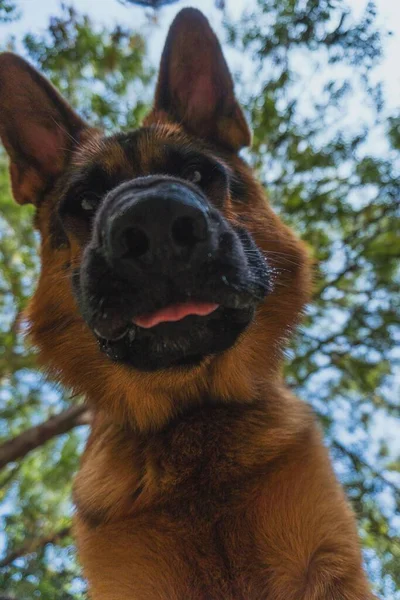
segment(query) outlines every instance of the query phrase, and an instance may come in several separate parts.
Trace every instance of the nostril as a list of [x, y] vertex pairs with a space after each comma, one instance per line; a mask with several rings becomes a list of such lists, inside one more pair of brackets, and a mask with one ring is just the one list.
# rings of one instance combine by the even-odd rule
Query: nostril
[[138, 228], [132, 227], [127, 229], [122, 233], [121, 246], [124, 249], [121, 257], [124, 258], [137, 259], [143, 256], [149, 251], [150, 247], [149, 239], [145, 232]]
[[195, 219], [188, 216], [184, 216], [176, 218], [172, 225], [171, 231], [174, 242], [179, 246], [185, 247], [190, 247], [207, 238], [207, 224], [204, 218]]

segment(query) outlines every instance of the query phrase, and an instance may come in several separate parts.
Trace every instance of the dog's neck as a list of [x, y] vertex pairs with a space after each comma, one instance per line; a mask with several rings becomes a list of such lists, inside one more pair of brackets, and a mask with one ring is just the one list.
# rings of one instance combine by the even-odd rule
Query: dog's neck
[[[311, 419], [303, 418], [308, 409], [286, 392], [278, 400], [272, 390], [267, 400], [244, 403], [234, 402], [222, 404], [206, 397], [200, 405], [183, 412], [158, 431], [143, 433], [138, 432], [128, 424], [116, 424], [102, 411], [96, 411], [90, 437], [75, 484], [75, 501], [82, 515], [93, 524], [124, 518], [157, 505], [168, 510], [192, 510], [201, 514], [205, 494], [213, 499], [213, 518], [217, 517], [238, 487], [243, 490], [244, 481], [252, 484], [266, 468], [302, 437], [299, 429], [307, 431]], [[164, 507], [165, 497], [170, 504]]]

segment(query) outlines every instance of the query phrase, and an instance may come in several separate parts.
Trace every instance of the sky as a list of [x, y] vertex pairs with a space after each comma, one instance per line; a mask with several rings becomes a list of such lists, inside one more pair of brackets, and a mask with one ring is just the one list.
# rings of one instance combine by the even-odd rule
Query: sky
[[[378, 22], [380, 26], [394, 33], [385, 43], [385, 57], [376, 74], [377, 78], [384, 81], [385, 90], [389, 108], [398, 108], [400, 104], [400, 70], [398, 66], [400, 55], [400, 0], [375, 0], [378, 13]], [[73, 5], [81, 12], [87, 12], [95, 21], [109, 25], [116, 23], [129, 24], [140, 29], [145, 25], [146, 20], [144, 8], [116, 0], [68, 0], [67, 4]], [[219, 35], [223, 38], [222, 21], [223, 13], [215, 7], [215, 0], [192, 0], [188, 2], [182, 0], [163, 8], [159, 11], [158, 28], [153, 31], [152, 38], [148, 40], [150, 55], [156, 65], [161, 52], [167, 30], [176, 13], [185, 6], [193, 6], [202, 10], [207, 16]], [[10, 35], [14, 34], [18, 37], [27, 32], [39, 33], [45, 29], [50, 15], [59, 14], [61, 0], [19, 0], [17, 5], [21, 7], [22, 17], [18, 22], [10, 24], [7, 28]], [[229, 17], [238, 18], [243, 12], [254, 4], [254, 0], [226, 0], [226, 12]], [[245, 67], [245, 59], [229, 50], [225, 52], [231, 68], [239, 71]], [[351, 8], [355, 16], [361, 15], [367, 4], [367, 0], [345, 0]]]

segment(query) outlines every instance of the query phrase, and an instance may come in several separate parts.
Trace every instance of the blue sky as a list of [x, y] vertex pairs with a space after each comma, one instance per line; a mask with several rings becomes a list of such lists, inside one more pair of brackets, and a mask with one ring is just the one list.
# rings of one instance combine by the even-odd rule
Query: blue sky
[[[385, 45], [385, 57], [381, 67], [377, 70], [376, 77], [384, 81], [386, 94], [389, 101], [389, 107], [396, 108], [400, 103], [400, 71], [398, 64], [400, 53], [400, 0], [376, 0], [379, 24], [394, 33]], [[81, 12], [87, 12], [96, 22], [111, 24], [115, 22], [129, 24], [140, 29], [146, 22], [144, 7], [123, 4], [117, 0], [69, 0], [68, 4], [72, 4]], [[162, 9], [159, 14], [159, 25], [148, 41], [151, 55], [156, 63], [161, 52], [167, 29], [176, 13], [184, 6], [194, 6], [201, 9], [209, 18], [214, 28], [223, 35], [221, 25], [223, 14], [215, 8], [215, 0], [193, 0], [189, 2], [181, 1]], [[21, 8], [22, 17], [18, 22], [8, 26], [8, 32], [19, 36], [27, 31], [38, 33], [46, 28], [49, 16], [60, 12], [60, 0], [19, 0], [18, 4]], [[232, 17], [239, 17], [243, 10], [251, 8], [256, 0], [226, 0], [227, 14]], [[227, 57], [231, 67], [240, 71], [244, 64], [244, 59], [237, 54], [227, 51]], [[367, 0], [345, 0], [356, 16], [360, 15], [367, 4]]]

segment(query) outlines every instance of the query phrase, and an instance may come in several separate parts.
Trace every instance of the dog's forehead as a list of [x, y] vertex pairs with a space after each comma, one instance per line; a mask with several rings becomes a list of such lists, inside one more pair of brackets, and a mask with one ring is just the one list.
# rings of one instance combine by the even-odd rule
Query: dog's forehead
[[108, 175], [130, 173], [135, 170], [145, 173], [150, 171], [155, 162], [161, 162], [166, 158], [168, 149], [172, 146], [183, 148], [193, 148], [193, 144], [179, 126], [162, 124], [144, 127], [125, 133], [120, 133], [110, 136], [104, 136], [97, 132], [83, 142], [74, 158], [73, 167], [83, 168], [95, 165], [102, 168]]

